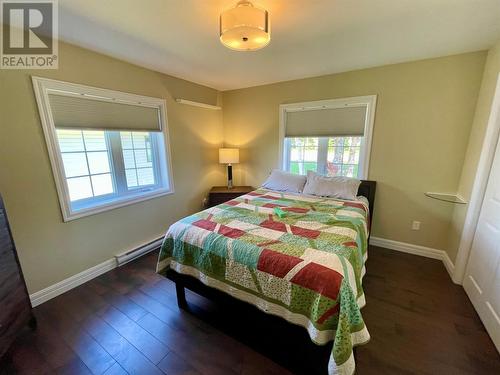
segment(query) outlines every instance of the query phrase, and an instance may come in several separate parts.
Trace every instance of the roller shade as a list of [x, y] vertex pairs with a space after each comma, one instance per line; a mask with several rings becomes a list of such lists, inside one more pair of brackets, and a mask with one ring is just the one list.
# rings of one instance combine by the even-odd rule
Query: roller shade
[[76, 128], [114, 130], [158, 131], [161, 131], [161, 125], [158, 108], [147, 107], [124, 103], [103, 101], [90, 98], [49, 94], [49, 100], [54, 122], [55, 128]]
[[288, 112], [286, 114], [286, 122], [285, 137], [302, 137], [306, 136], [310, 137], [337, 136], [362, 136], [364, 133], [366, 114], [366, 107], [352, 107], [334, 108], [316, 109]]

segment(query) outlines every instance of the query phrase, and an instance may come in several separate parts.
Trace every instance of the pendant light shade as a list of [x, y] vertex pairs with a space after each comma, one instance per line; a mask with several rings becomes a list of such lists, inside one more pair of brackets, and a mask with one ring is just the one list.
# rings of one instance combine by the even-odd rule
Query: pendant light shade
[[256, 7], [250, 1], [242, 0], [237, 3], [235, 7], [227, 10], [222, 13], [220, 17], [220, 40], [225, 46], [231, 49], [241, 51], [249, 51], [261, 49], [267, 45], [270, 41], [270, 29], [269, 16], [266, 10]]

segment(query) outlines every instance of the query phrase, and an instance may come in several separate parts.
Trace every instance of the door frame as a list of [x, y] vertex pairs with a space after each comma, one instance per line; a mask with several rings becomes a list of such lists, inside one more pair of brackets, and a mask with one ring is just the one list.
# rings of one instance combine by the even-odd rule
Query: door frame
[[453, 281], [458, 284], [463, 284], [466, 269], [469, 258], [472, 245], [488, 181], [500, 134], [500, 73], [498, 73], [494, 97], [492, 102], [486, 131], [483, 140], [481, 152], [469, 202], [456, 258], [453, 277]]

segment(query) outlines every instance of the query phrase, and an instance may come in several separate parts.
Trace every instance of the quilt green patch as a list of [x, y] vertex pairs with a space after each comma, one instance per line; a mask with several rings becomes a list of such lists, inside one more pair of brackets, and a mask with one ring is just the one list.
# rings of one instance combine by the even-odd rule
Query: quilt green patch
[[336, 305], [336, 301], [324, 296], [322, 296], [316, 292], [298, 285], [292, 285], [292, 296], [290, 306], [291, 311], [310, 317], [313, 324], [317, 329], [323, 329], [326, 327], [330, 327], [336, 322], [338, 314], [336, 313], [330, 315], [329, 318], [322, 323], [318, 322], [325, 313]]
[[245, 243], [241, 241], [233, 241], [232, 244], [233, 258], [235, 261], [248, 267], [251, 269], [256, 269], [257, 267], [258, 260], [263, 249], [253, 244]]

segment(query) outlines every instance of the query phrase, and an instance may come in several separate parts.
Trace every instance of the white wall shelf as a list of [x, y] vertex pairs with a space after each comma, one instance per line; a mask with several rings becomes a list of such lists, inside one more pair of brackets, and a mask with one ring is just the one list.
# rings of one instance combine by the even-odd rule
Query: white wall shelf
[[208, 104], [204, 103], [197, 102], [184, 99], [180, 98], [175, 98], [176, 102], [182, 104], [200, 107], [202, 108], [216, 110], [221, 110], [222, 108], [223, 107]]
[[428, 197], [439, 200], [452, 203], [459, 204], [465, 204], [467, 203], [460, 195], [456, 194], [445, 193], [429, 192], [425, 192], [424, 194]]

